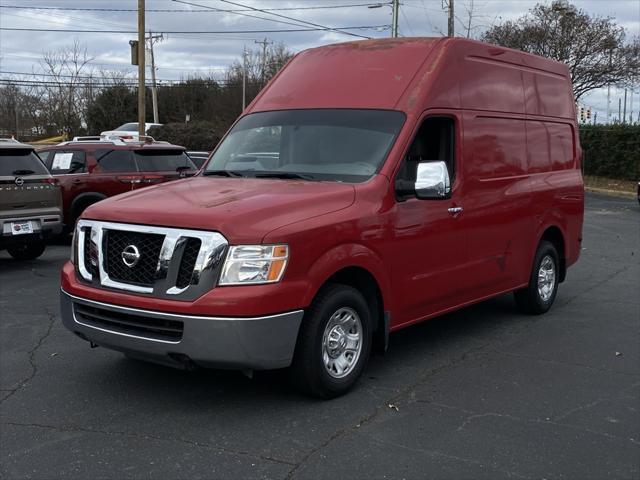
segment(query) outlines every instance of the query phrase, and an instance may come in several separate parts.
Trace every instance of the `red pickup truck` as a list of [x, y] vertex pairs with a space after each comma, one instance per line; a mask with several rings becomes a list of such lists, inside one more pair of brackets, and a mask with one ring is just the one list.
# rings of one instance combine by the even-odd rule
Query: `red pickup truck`
[[136, 357], [175, 366], [198, 366], [252, 370], [289, 367], [294, 381], [305, 391], [327, 399], [350, 389], [361, 374], [372, 349], [386, 349], [388, 333], [497, 295], [514, 292], [517, 305], [525, 312], [539, 315], [549, 310], [570, 266], [578, 260], [581, 248], [584, 196], [580, 165], [581, 154], [569, 72], [566, 65], [518, 51], [458, 38], [416, 38], [361, 41], [314, 48], [297, 54], [249, 105], [196, 177], [125, 194], [88, 207], [77, 225], [72, 258], [62, 269], [61, 316], [67, 328], [89, 342]]
[[72, 141], [64, 142], [60, 144], [39, 149], [38, 153], [51, 173], [56, 179], [62, 190], [64, 210], [64, 224], [67, 231], [71, 230], [85, 208], [92, 204], [111, 196], [148, 186], [193, 175], [198, 168], [187, 155], [185, 148], [163, 142], [155, 142], [148, 136], [149, 141], [127, 142], [117, 139], [102, 140], [98, 137], [78, 137]]

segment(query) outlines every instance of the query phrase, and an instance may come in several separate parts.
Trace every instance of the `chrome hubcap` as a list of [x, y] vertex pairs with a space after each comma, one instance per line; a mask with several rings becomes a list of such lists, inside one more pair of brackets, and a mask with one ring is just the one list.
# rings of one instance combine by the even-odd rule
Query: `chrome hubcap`
[[362, 338], [363, 338], [361, 321], [357, 313], [352, 308], [344, 307], [337, 310], [330, 318], [325, 328], [322, 345], [322, 356], [324, 365], [329, 375], [335, 378], [342, 378], [351, 373], [358, 361], [362, 348]]
[[542, 259], [538, 273], [538, 281], [537, 285], [540, 298], [546, 302], [551, 298], [555, 287], [556, 275], [554, 259], [548, 255]]

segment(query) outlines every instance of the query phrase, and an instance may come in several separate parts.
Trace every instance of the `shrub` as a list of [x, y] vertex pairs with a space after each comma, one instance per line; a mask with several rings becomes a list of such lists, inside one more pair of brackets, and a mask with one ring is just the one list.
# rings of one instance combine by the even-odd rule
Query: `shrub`
[[583, 174], [600, 176], [618, 179], [635, 180], [640, 179], [640, 125], [625, 125], [616, 124], [610, 125], [580, 126], [580, 139], [583, 152]]
[[200, 121], [194, 121], [187, 123], [171, 123], [165, 124], [159, 127], [152, 127], [148, 133], [156, 140], [167, 141], [173, 144], [184, 146], [189, 150], [211, 151], [217, 144], [224, 133], [221, 127], [212, 122]]

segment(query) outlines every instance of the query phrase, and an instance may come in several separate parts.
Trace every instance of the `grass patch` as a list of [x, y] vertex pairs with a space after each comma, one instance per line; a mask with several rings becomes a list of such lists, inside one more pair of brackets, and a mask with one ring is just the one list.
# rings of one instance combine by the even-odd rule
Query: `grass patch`
[[638, 183], [637, 181], [627, 180], [613, 179], [605, 177], [586, 175], [585, 174], [584, 179], [585, 186], [587, 187], [610, 190], [623, 193], [636, 193]]

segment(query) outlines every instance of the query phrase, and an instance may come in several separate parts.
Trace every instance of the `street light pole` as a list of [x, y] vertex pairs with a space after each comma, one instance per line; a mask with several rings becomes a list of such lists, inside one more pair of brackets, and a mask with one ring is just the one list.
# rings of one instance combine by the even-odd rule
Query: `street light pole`
[[146, 120], [145, 103], [145, 0], [138, 0], [138, 125], [139, 123], [138, 133], [140, 137], [144, 136], [146, 133], [145, 124]]

